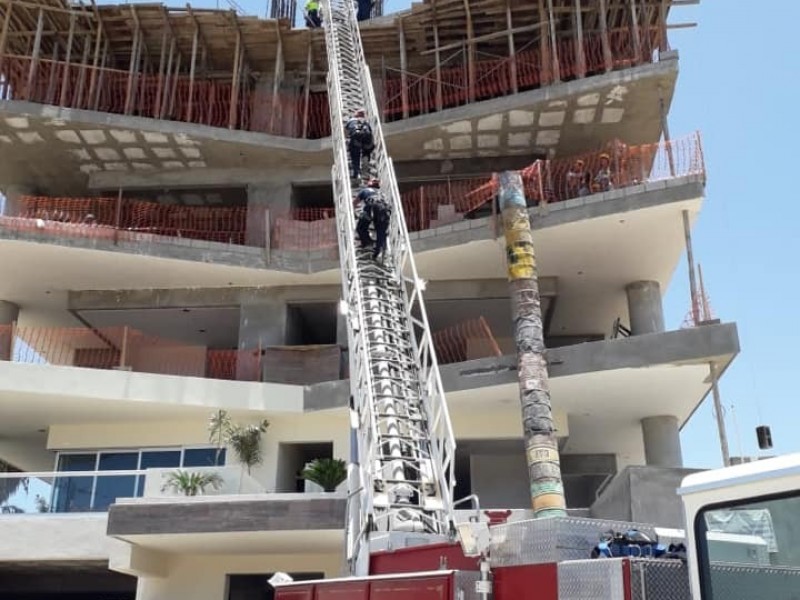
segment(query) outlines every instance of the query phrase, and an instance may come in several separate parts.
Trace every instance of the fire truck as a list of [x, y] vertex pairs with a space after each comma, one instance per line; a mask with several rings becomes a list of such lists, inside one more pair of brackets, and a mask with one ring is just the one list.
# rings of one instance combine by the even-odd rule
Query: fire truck
[[[351, 461], [348, 471], [348, 501], [345, 527], [347, 578], [297, 582], [280, 573], [271, 579], [277, 600], [596, 600], [755, 600], [800, 600], [800, 454], [691, 475], [679, 490], [685, 508], [685, 531], [661, 530], [654, 526], [570, 517], [492, 522], [479, 510], [477, 498], [471, 497], [472, 509], [455, 511], [460, 503], [453, 499], [455, 443], [423, 301], [424, 284], [414, 262], [392, 162], [387, 151], [352, 0], [322, 0], [322, 9], [329, 68], [328, 79], [334, 158], [332, 171], [342, 282], [342, 311], [347, 317], [350, 354], [351, 410]], [[353, 202], [367, 181], [377, 178], [386, 203], [393, 208], [383, 260], [373, 260], [370, 250], [358, 247], [355, 238], [356, 208]], [[345, 123], [363, 109], [375, 139], [372, 157], [359, 178], [351, 178]]]

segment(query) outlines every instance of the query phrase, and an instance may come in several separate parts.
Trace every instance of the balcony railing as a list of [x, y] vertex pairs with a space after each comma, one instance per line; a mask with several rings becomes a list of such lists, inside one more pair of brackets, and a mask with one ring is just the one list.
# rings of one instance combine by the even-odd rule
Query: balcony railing
[[338, 380], [346, 376], [339, 345], [279, 346], [239, 350], [233, 349], [215, 349], [151, 335], [130, 327], [71, 328], [20, 327], [13, 325], [0, 325], [0, 359], [12, 362], [98, 369], [240, 381], [305, 385]]
[[[18, 215], [0, 217], [0, 229], [35, 235], [105, 240], [118, 244], [182, 243], [207, 242], [258, 247], [287, 252], [317, 252], [320, 258], [336, 260], [338, 251], [333, 208], [303, 208], [281, 212], [260, 210], [259, 214], [249, 215], [246, 207], [196, 207], [165, 205], [136, 199], [24, 197]], [[529, 204], [553, 203], [641, 184], [692, 176], [704, 177], [705, 171], [700, 135], [695, 134], [670, 141], [632, 147], [616, 140], [595, 151], [576, 156], [536, 161], [521, 171]], [[402, 193], [402, 204], [410, 232], [427, 230], [492, 213], [492, 204], [497, 192], [497, 183], [490, 176], [425, 184]], [[252, 227], [248, 223], [270, 223], [268, 235]], [[599, 178], [599, 172], [606, 168], [608, 179]]]
[[[121, 498], [178, 498], [195, 495], [204, 495], [208, 496], [265, 493], [265, 488], [238, 466], [208, 467], [163, 468], [140, 470], [33, 472], [0, 473], [0, 515], [105, 512], [109, 506]], [[199, 485], [200, 476], [212, 475], [215, 479], [215, 484]], [[176, 478], [171, 476], [178, 473], [193, 477]]]

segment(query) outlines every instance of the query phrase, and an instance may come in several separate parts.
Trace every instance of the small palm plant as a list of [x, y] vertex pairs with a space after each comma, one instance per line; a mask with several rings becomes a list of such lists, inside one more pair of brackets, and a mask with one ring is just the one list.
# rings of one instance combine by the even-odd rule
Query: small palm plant
[[[5, 502], [21, 489], [27, 494], [29, 482], [27, 477], [15, 478], [4, 478], [0, 479], [0, 505]], [[19, 471], [7, 462], [0, 460], [0, 473], [9, 473]]]
[[302, 472], [302, 477], [307, 480], [317, 484], [326, 492], [333, 492], [347, 477], [347, 469], [345, 461], [339, 459], [323, 458], [312, 461]]
[[189, 472], [182, 470], [177, 470], [167, 474], [167, 479], [161, 489], [162, 493], [170, 490], [188, 496], [195, 496], [204, 494], [207, 488], [215, 490], [219, 490], [223, 483], [222, 477], [216, 473], [211, 473]]
[[262, 437], [269, 426], [269, 422], [265, 419], [254, 425], [246, 425], [234, 424], [226, 411], [220, 410], [211, 417], [209, 424], [209, 437], [211, 441], [217, 443], [218, 451], [218, 458], [223, 446], [228, 446], [235, 452], [240, 462], [246, 469], [249, 476], [253, 467], [259, 465], [263, 462]]

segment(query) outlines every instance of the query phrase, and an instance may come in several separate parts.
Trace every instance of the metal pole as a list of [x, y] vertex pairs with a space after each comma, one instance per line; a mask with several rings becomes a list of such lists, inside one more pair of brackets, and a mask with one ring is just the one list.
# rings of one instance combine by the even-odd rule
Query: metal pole
[[27, 100], [32, 100], [34, 80], [37, 70], [41, 45], [41, 41], [43, 30], [43, 17], [44, 13], [41, 7], [38, 12], [38, 19], [33, 51], [29, 68], [25, 98]]
[[[68, 84], [69, 86], [69, 76], [71, 59], [75, 25], [75, 13], [70, 13], [70, 22], [65, 60], [62, 79], [62, 86], [60, 94], [59, 106], [64, 107], [66, 103]], [[55, 69], [55, 63], [52, 68]]]
[[699, 310], [697, 299], [698, 297], [692, 246], [691, 233], [688, 210], [684, 209], [682, 215], [689, 274], [690, 291], [691, 299], [691, 307], [694, 326], [699, 324]]
[[508, 258], [507, 264], [518, 357], [518, 374], [526, 454], [530, 483], [531, 500], [535, 518], [566, 517], [566, 504], [561, 473], [558, 442], [553, 419], [547, 368], [537, 271], [531, 229], [520, 173], [508, 171], [499, 175], [499, 197]]
[[721, 399], [718, 384], [718, 374], [716, 365], [712, 360], [709, 364], [709, 368], [713, 399], [716, 416], [720, 445], [723, 461], [723, 466], [730, 466], [730, 458], [728, 442]]
[[662, 89], [659, 86], [659, 105], [663, 134], [671, 177], [675, 177], [676, 171], [674, 158], [670, 135], [666, 110], [663, 97]]

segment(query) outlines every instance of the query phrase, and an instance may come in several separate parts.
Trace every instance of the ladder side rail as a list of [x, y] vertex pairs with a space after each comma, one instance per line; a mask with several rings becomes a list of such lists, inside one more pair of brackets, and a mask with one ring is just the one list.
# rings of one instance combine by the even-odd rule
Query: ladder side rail
[[449, 518], [453, 519], [453, 509], [455, 440], [437, 361], [430, 334], [430, 327], [423, 298], [422, 285], [411, 249], [407, 226], [393, 164], [385, 147], [385, 142], [370, 71], [367, 65], [359, 35], [355, 50], [361, 67], [361, 83], [369, 104], [365, 109], [370, 114], [375, 138], [375, 151], [378, 161], [378, 172], [384, 189], [389, 188], [395, 209], [393, 215], [389, 238], [398, 242], [397, 269], [407, 269], [409, 275], [403, 277], [412, 287], [413, 291], [410, 299], [405, 289], [403, 294], [407, 316], [412, 317], [414, 307], [418, 310], [423, 332], [419, 342], [416, 335], [411, 335], [411, 342], [414, 346], [420, 369], [420, 382], [424, 384], [422, 396], [428, 414], [429, 422], [437, 422], [441, 425], [434, 431], [429, 431], [435, 455], [433, 463], [434, 469], [441, 470], [436, 476], [443, 485], [440, 491], [443, 496], [444, 508]]
[[[391, 415], [396, 414], [395, 402], [390, 393], [394, 390], [391, 380], [389, 362], [375, 360], [370, 362], [373, 352], [367, 352], [365, 361], [372, 377], [372, 385], [365, 399], [359, 403], [370, 406], [373, 411], [375, 403], [372, 396], [380, 390], [382, 410], [381, 431], [385, 434], [379, 437], [373, 444], [366, 444], [368, 451], [374, 452], [378, 443], [382, 454], [384, 443], [396, 459], [390, 466], [394, 483], [387, 485], [383, 472], [386, 465], [380, 463], [386, 461], [371, 461], [366, 470], [370, 470], [373, 466], [377, 469], [370, 479], [373, 483], [383, 480], [382, 491], [389, 492], [403, 479], [404, 466], [409, 461], [402, 456], [402, 442], [398, 436], [401, 432], [399, 422]], [[342, 47], [334, 47], [334, 53], [329, 56], [330, 69], [338, 71], [339, 66], [346, 72], [350, 71], [351, 79], [347, 83], [349, 88], [345, 93], [344, 82], [339, 81], [340, 90], [338, 94], [334, 94], [334, 104], [343, 111], [342, 102], [348, 100], [350, 114], [357, 108], [364, 106], [361, 88], [358, 81], [361, 68], [358, 59], [358, 44], [360, 40], [353, 7], [346, 2], [340, 2], [339, 8], [341, 19], [336, 18], [333, 9], [330, 13], [330, 38], [337, 38], [335, 42], [338, 46], [338, 34], [342, 32]], [[385, 520], [387, 530], [391, 529], [392, 509], [387, 503], [385, 513], [377, 515], [374, 510], [374, 484], [373, 487], [372, 519], [374, 523]], [[362, 321], [362, 331], [368, 326], [380, 327], [380, 317]], [[375, 342], [377, 349], [386, 348], [387, 338], [379, 334]], [[336, 127], [343, 126], [344, 117], [342, 113]], [[392, 495], [385, 495], [384, 502], [391, 502]], [[341, 65], [336, 65], [331, 57], [341, 60]], [[343, 135], [338, 147], [344, 148]], [[365, 343], [369, 345], [372, 340], [365, 336]], [[358, 290], [363, 288], [356, 278]], [[377, 422], [373, 413], [372, 423]], [[338, 198], [344, 203], [344, 195]], [[376, 292], [372, 283], [372, 294]], [[378, 373], [373, 373], [371, 369], [377, 369]], [[376, 297], [369, 299], [374, 301]]]
[[[344, 117], [341, 104], [341, 88], [338, 69], [328, 68], [329, 88], [335, 93], [329, 94], [334, 155], [335, 159], [332, 169], [332, 177], [337, 205], [336, 212], [343, 294], [349, 311], [356, 311], [347, 319], [349, 345], [352, 349], [351, 358], [350, 387], [354, 400], [358, 400], [363, 392], [372, 390], [371, 372], [364, 358], [367, 353], [366, 342], [355, 330], [355, 322], [363, 324], [363, 306], [358, 292], [356, 259], [352, 232], [355, 220], [349, 185], [349, 173], [344, 138]], [[371, 467], [372, 459], [369, 441], [363, 439], [365, 433], [372, 436], [373, 440], [377, 439], [376, 426], [371, 410], [364, 411], [363, 407], [372, 403], [359, 401], [359, 420], [364, 416], [368, 419], [368, 428], [359, 427], [358, 435], [359, 465], [361, 483], [360, 500], [362, 516], [372, 514], [373, 488], [371, 484], [372, 478], [367, 472]], [[329, 58], [338, 56], [335, 33], [326, 30], [326, 47]], [[322, 5], [327, 23], [333, 23], [333, 18], [327, 2]], [[368, 519], [364, 517], [358, 525], [359, 537], [363, 535]], [[353, 543], [353, 561], [358, 557], [359, 547], [357, 538]]]

